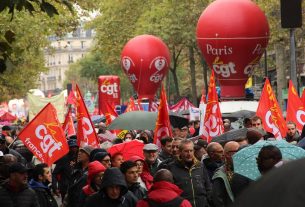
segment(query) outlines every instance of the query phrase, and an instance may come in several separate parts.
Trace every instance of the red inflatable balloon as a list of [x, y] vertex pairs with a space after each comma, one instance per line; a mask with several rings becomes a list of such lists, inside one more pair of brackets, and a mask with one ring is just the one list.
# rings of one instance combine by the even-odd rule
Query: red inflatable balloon
[[170, 63], [170, 54], [168, 48], [162, 40], [154, 36], [150, 35], [141, 35], [132, 39], [125, 45], [121, 54], [121, 62], [122, 68], [128, 77], [138, 95], [140, 99], [144, 98], [153, 99], [157, 90], [166, 74], [167, 74]]
[[269, 26], [266, 17], [257, 5], [249, 0], [216, 0], [207, 7], [200, 16], [197, 26], [197, 42], [206, 61], [211, 69], [213, 69], [221, 87], [221, 98], [240, 98], [245, 97], [244, 88], [248, 78], [252, 73], [254, 67], [258, 64], [259, 60], [268, 44], [269, 36]]

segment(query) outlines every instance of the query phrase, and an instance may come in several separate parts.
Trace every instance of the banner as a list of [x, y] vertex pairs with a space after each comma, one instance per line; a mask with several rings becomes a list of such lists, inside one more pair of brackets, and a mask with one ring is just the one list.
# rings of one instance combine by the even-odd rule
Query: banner
[[99, 113], [101, 114], [105, 114], [106, 112], [106, 102], [110, 103], [110, 105], [115, 105], [113, 106], [120, 105], [120, 80], [118, 76], [99, 76], [98, 81], [99, 101]]
[[305, 124], [305, 112], [304, 105], [299, 97], [295, 88], [291, 80], [289, 82], [288, 101], [287, 106], [287, 110], [286, 121], [291, 121], [295, 123], [296, 125], [297, 130], [301, 132], [303, 127]]
[[29, 103], [29, 119], [31, 120], [37, 115], [39, 111], [49, 103], [53, 103], [52, 104], [56, 109], [58, 118], [61, 124], [62, 123], [64, 122], [65, 112], [65, 104], [64, 91], [59, 94], [60, 95], [53, 96], [49, 98], [45, 98], [33, 95], [29, 93], [27, 93], [27, 99]]
[[263, 126], [266, 131], [270, 132], [274, 135], [276, 139], [281, 139], [286, 136], [287, 126], [286, 128], [286, 123], [283, 117], [282, 112], [279, 106], [269, 81], [268, 78], [267, 78], [262, 92], [258, 107], [256, 112], [257, 116], [261, 117], [263, 122]]
[[69, 150], [69, 148], [61, 125], [58, 119], [57, 120], [56, 110], [53, 105], [50, 103], [45, 106], [19, 134], [19, 138], [22, 140], [25, 145], [42, 163], [46, 163], [50, 166], [57, 160], [64, 156]]
[[223, 133], [224, 129], [222, 120], [222, 116], [220, 110], [218, 99], [218, 95], [216, 91], [216, 87], [215, 80], [214, 71], [212, 71], [208, 90], [208, 102], [207, 102], [203, 125], [201, 129], [199, 130], [203, 133], [201, 134], [203, 139], [207, 140], [208, 144], [211, 141], [212, 137], [220, 135]]
[[159, 146], [161, 146], [160, 140], [164, 137], [168, 136], [171, 137], [172, 137], [172, 133], [170, 121], [169, 116], [167, 100], [166, 93], [164, 89], [163, 84], [161, 87], [160, 102], [158, 110], [158, 115], [154, 132], [154, 143], [158, 145]]
[[99, 147], [99, 143], [97, 135], [95, 131], [94, 126], [91, 120], [88, 112], [83, 99], [77, 84], [76, 87], [76, 96], [77, 102], [76, 106], [77, 110], [77, 142], [78, 146], [82, 147], [86, 145], [89, 145], [93, 147]]

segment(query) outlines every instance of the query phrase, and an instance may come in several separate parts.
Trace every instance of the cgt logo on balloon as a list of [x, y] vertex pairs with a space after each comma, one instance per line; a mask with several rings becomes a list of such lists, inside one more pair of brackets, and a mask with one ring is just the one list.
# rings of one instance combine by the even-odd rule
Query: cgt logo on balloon
[[[257, 64], [264, 51], [267, 46], [269, 37], [269, 25], [266, 17], [257, 5], [249, 0], [217, 0], [210, 4], [202, 13], [198, 21], [196, 34], [198, 45], [208, 65], [215, 73], [220, 84], [222, 98], [241, 98], [245, 97], [245, 85], [254, 68]], [[222, 12], [224, 11], [231, 11], [229, 12]]]
[[125, 55], [122, 59], [122, 66], [125, 70], [128, 76], [129, 80], [133, 83], [135, 83], [137, 80], [138, 82], [138, 80], [135, 74], [133, 73], [129, 73], [129, 69], [130, 71], [131, 67], [134, 68], [135, 66], [135, 65], [131, 58], [126, 56]]
[[159, 57], [161, 56], [157, 57], [150, 63], [149, 69], [152, 70], [154, 67], [156, 70], [156, 72], [151, 75], [149, 79], [151, 82], [158, 83], [163, 80], [163, 73], [160, 72], [166, 67], [168, 67], [168, 65], [167, 61], [165, 57]]

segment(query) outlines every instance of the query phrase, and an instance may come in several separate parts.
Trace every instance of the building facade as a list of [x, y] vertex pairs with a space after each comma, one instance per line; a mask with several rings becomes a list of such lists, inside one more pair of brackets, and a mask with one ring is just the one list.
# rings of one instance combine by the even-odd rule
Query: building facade
[[63, 83], [65, 79], [65, 72], [69, 69], [69, 65], [75, 62], [79, 59], [83, 57], [89, 50], [92, 44], [94, 35], [94, 30], [85, 30], [81, 27], [76, 30], [76, 31], [69, 33], [64, 37], [60, 38], [54, 36], [48, 37], [51, 42], [51, 49], [45, 50], [45, 66], [50, 69], [45, 73], [41, 73], [39, 81], [39, 89], [44, 92], [46, 96], [57, 93], [67, 88]]

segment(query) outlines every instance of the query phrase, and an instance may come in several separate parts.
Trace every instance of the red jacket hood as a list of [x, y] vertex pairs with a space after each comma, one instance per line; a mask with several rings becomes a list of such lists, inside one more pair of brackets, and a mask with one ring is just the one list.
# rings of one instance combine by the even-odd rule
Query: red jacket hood
[[166, 202], [171, 200], [175, 198], [183, 192], [179, 187], [172, 183], [165, 181], [161, 181], [153, 184], [153, 185], [149, 191], [148, 196], [148, 198], [153, 200], [157, 202]]
[[92, 180], [94, 177], [96, 175], [101, 172], [103, 172], [107, 169], [98, 161], [93, 161], [88, 164], [88, 173], [87, 184], [90, 185]]

